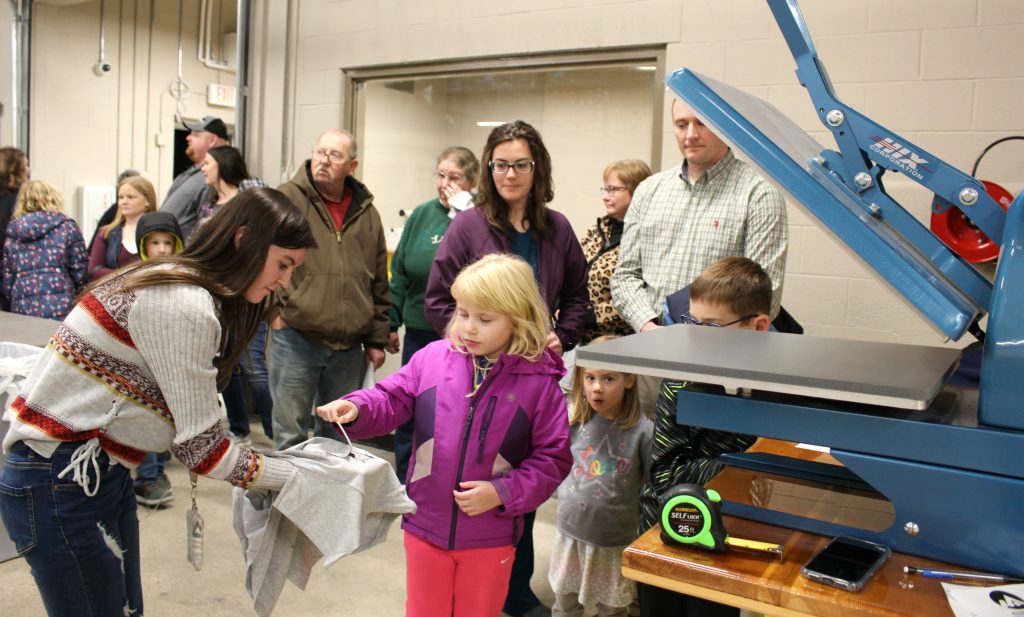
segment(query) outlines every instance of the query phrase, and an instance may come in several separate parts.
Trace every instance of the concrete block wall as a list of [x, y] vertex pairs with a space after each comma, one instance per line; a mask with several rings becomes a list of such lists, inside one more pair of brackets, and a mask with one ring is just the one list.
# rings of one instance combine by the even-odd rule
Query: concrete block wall
[[[650, 159], [653, 107], [650, 103], [652, 73], [625, 67], [507, 75], [493, 80], [469, 79], [425, 79], [401, 82], [402, 90], [390, 88], [382, 81], [369, 82], [360, 101], [360, 114], [366, 113], [361, 128], [362, 178], [374, 193], [385, 227], [402, 227], [398, 213], [435, 196], [434, 161], [441, 149], [449, 145], [464, 145], [480, 156], [491, 127], [476, 126], [478, 121], [503, 121], [522, 119], [539, 126], [554, 163], [555, 198], [551, 206], [568, 217], [580, 231], [587, 228], [604, 211], [598, 190], [604, 165], [616, 158]], [[495, 87], [501, 87], [502, 96], [493, 96]], [[588, 98], [580, 100], [580, 92], [586, 92]], [[592, 127], [581, 134], [580, 127]]]
[[[344, 69], [508, 55], [637, 47], [664, 49], [667, 71], [686, 66], [763, 97], [828, 146], [832, 147], [793, 71], [793, 63], [764, 0], [526, 0], [515, 3], [487, 3], [470, 0], [254, 0], [254, 96], [249, 167], [272, 183], [289, 175], [323, 129], [342, 124], [347, 105], [341, 88]], [[800, 7], [841, 99], [920, 146], [967, 172], [984, 146], [998, 138], [1024, 132], [1024, 113], [1018, 103], [1024, 93], [1024, 6], [1016, 0], [803, 0]], [[71, 203], [80, 184], [108, 183], [122, 167], [146, 168], [163, 195], [172, 177], [168, 144], [173, 126], [174, 101], [166, 89], [176, 75], [177, 3], [155, 2], [154, 28], [149, 31], [149, 1], [107, 2], [107, 54], [116, 67], [106, 78], [92, 75], [98, 43], [99, 1], [64, 7], [36, 3], [34, 12], [32, 142], [33, 175], [56, 182]], [[784, 302], [812, 333], [941, 345], [933, 331], [791, 203], [791, 243]], [[215, 112], [227, 119], [230, 110], [205, 108], [205, 84], [233, 82], [235, 76], [206, 69], [194, 61], [199, 0], [185, 0], [185, 79], [194, 89], [184, 112], [192, 118]], [[1024, 144], [1011, 142], [989, 153], [978, 173], [1018, 193], [1024, 186], [1020, 162]], [[922, 220], [927, 221], [929, 196], [914, 184], [888, 174], [887, 189]], [[663, 128], [662, 160], [666, 166], [680, 159], [668, 121], [669, 99], [665, 97], [657, 124]], [[594, 144], [609, 126], [580, 126], [579, 143]], [[573, 137], [559, 135], [559, 158], [568, 158]], [[574, 221], [581, 232], [591, 217]]]
[[[363, 124], [373, 139], [364, 139], [360, 144], [361, 164], [364, 168], [361, 178], [373, 193], [385, 227], [399, 229], [403, 224], [398, 211], [409, 214], [415, 206], [435, 196], [435, 183], [432, 177], [434, 157], [450, 142], [447, 116], [449, 99], [444, 81], [431, 81], [426, 83], [417, 82], [413, 91], [391, 89], [380, 82], [369, 84], [366, 99], [373, 103], [365, 107]], [[424, 98], [429, 98], [431, 105], [420, 104]], [[397, 237], [393, 237], [390, 248], [397, 244]]]
[[[680, 1], [542, 0], [500, 4], [459, 1], [302, 0], [296, 32], [298, 51], [295, 67], [299, 75], [357, 67], [502, 55], [602, 49], [624, 46], [651, 46], [665, 49], [667, 71], [687, 66], [767, 99], [828, 147], [834, 147], [793, 73], [794, 63], [763, 0], [684, 0]], [[984, 146], [998, 138], [1024, 131], [1024, 112], [1017, 103], [1024, 94], [1024, 35], [1024, 5], [1014, 0], [909, 0], [897, 3], [886, 0], [802, 0], [801, 7], [817, 47], [841, 99], [912, 142], [967, 172]], [[836, 241], [819, 228], [794, 204], [790, 204], [791, 244], [783, 302], [814, 334], [937, 345], [944, 341]], [[1016, 194], [1024, 185], [1024, 173], [1019, 164], [1024, 144], [1010, 142], [989, 153], [978, 175], [1001, 183]], [[338, 121], [340, 98], [327, 107], [316, 96], [298, 96], [295, 113], [307, 131]], [[928, 221], [930, 195], [913, 183], [889, 173], [886, 178], [888, 191], [924, 222]], [[665, 166], [680, 159], [668, 120], [670, 99], [666, 96], [660, 122], [664, 129], [661, 156]], [[590, 143], [591, 133], [609, 128], [580, 126], [579, 143]]]

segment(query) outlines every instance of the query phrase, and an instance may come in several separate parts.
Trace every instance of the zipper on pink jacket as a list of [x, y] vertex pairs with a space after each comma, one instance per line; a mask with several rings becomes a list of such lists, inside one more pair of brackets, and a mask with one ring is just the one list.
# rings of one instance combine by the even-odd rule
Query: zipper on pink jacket
[[485, 445], [486, 435], [490, 424], [493, 418], [497, 403], [497, 398], [493, 396], [489, 399], [482, 418], [478, 439], [478, 448], [476, 460], [477, 464], [483, 464], [483, 454]]
[[[455, 489], [460, 490], [465, 460], [469, 446], [471, 429], [477, 404], [483, 398], [483, 394], [497, 376], [497, 369], [492, 374], [488, 375], [477, 390], [469, 410], [463, 432], [462, 443], [455, 484]], [[452, 514], [448, 550], [455, 550], [455, 543], [458, 511], [458, 506], [453, 497], [452, 508]]]

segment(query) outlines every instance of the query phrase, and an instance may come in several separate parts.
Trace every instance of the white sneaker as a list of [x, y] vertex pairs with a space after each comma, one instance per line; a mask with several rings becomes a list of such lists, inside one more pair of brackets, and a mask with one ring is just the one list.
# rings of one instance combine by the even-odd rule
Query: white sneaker
[[235, 434], [229, 431], [228, 436], [229, 440], [234, 444], [243, 447], [251, 447], [252, 443], [249, 435], [241, 436]]

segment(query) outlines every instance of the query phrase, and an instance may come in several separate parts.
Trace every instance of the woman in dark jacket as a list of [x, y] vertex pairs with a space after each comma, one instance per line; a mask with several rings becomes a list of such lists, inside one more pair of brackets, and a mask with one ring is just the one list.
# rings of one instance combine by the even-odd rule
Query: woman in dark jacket
[[[10, 222], [20, 188], [29, 179], [29, 165], [26, 155], [20, 150], [13, 147], [2, 147], [0, 151], [0, 248], [5, 244], [7, 226]], [[9, 311], [9, 298], [4, 294], [0, 292], [0, 310]]]
[[250, 176], [241, 153], [233, 146], [217, 146], [209, 150], [201, 166], [201, 170], [204, 176], [205, 189], [201, 197], [198, 222], [192, 233], [194, 235], [200, 226], [206, 222], [226, 203], [241, 191], [267, 186], [261, 179]]
[[547, 207], [554, 195], [550, 156], [537, 130], [523, 121], [514, 121], [495, 128], [487, 139], [481, 160], [488, 168], [481, 174], [475, 207], [455, 218], [440, 244], [429, 278], [425, 299], [425, 313], [432, 326], [439, 332], [444, 332], [455, 308], [449, 289], [454, 278], [463, 267], [490, 253], [511, 253], [520, 256], [532, 266], [552, 319], [549, 346], [559, 354], [574, 347], [579, 339], [589, 300], [586, 263], [581, 247], [566, 217]]
[[63, 201], [58, 189], [43, 181], [29, 181], [19, 194], [3, 247], [3, 292], [10, 300], [12, 312], [44, 318], [63, 320], [73, 306], [75, 297], [88, 280], [87, 271], [88, 258], [83, 238], [77, 223], [63, 213]]
[[[265, 435], [273, 439], [272, 409], [273, 403], [269, 388], [267, 366], [265, 360], [266, 343], [268, 327], [266, 322], [260, 322], [258, 329], [251, 342], [250, 353], [244, 356], [239, 366], [232, 375], [231, 383], [222, 391], [231, 439], [243, 445], [251, 444], [249, 410], [246, 395], [247, 384], [251, 393], [252, 404], [261, 419]], [[200, 201], [199, 217], [193, 232], [193, 236], [226, 204], [242, 191], [266, 186], [261, 179], [250, 177], [241, 153], [233, 146], [217, 146], [209, 150], [201, 166], [206, 187]]]

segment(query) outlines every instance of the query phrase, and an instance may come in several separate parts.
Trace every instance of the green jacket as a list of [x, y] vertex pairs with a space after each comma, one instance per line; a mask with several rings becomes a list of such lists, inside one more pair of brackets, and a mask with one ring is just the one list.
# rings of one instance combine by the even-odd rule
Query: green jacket
[[366, 186], [351, 176], [346, 179], [346, 189], [352, 192], [352, 199], [341, 230], [336, 229], [328, 210], [314, 187], [308, 159], [291, 180], [278, 187], [302, 212], [310, 223], [318, 247], [309, 251], [302, 266], [295, 270], [289, 286], [276, 292], [273, 304], [286, 323], [309, 339], [333, 350], [347, 349], [360, 344], [367, 347], [384, 348], [388, 341], [390, 296], [388, 287], [386, 246], [383, 226], [378, 212], [372, 203], [373, 197]]
[[433, 332], [433, 328], [424, 316], [424, 297], [431, 266], [442, 238], [451, 220], [448, 215], [448, 209], [436, 198], [416, 207], [410, 215], [404, 226], [401, 237], [391, 261], [391, 280], [390, 287], [393, 306], [391, 310], [391, 329], [396, 330], [404, 323], [407, 327]]

